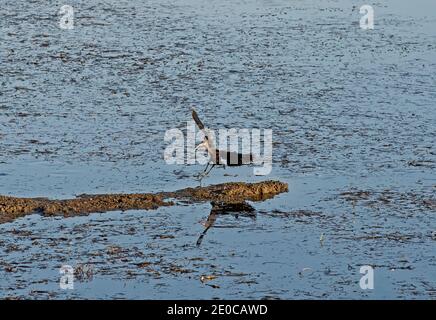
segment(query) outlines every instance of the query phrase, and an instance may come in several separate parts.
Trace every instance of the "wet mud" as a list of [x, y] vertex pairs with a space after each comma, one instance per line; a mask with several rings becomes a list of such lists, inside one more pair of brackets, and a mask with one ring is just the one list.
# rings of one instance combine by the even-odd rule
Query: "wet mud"
[[281, 193], [288, 191], [288, 184], [276, 181], [265, 181], [256, 183], [244, 183], [236, 182], [214, 185], [205, 187], [187, 188], [173, 192], [169, 192], [153, 194], [118, 194], [96, 195], [80, 195], [76, 199], [52, 200], [45, 198], [18, 198], [14, 197], [0, 196], [0, 223], [9, 222], [17, 218], [28, 214], [37, 213], [48, 216], [53, 215], [61, 215], [68, 217], [98, 212], [136, 210], [145, 210], [156, 209], [161, 206], [169, 206], [175, 203], [171, 201], [164, 201], [170, 198], [186, 201], [208, 201], [237, 204], [248, 200], [255, 201], [265, 200], [273, 197]]

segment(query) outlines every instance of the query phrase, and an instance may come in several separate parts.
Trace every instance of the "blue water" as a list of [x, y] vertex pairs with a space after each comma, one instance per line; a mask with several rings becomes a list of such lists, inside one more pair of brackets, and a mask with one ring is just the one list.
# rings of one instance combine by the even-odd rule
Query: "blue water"
[[[163, 208], [157, 210], [103, 213], [64, 219], [32, 215], [0, 226], [0, 298], [164, 298], [397, 299], [434, 299], [436, 295], [435, 153], [436, 47], [435, 1], [387, 1], [371, 3], [375, 11], [375, 30], [360, 30], [359, 1], [146, 1], [75, 1], [75, 29], [66, 31], [58, 27], [60, 3], [56, 1], [33, 2], [5, 0], [0, 11], [0, 195], [66, 198], [85, 193], [142, 192], [169, 191], [199, 184], [192, 176], [203, 169], [198, 165], [167, 165], [163, 159], [165, 130], [184, 127], [189, 119], [192, 105], [210, 128], [260, 128], [273, 130], [273, 172], [265, 177], [254, 177], [251, 168], [215, 169], [203, 184], [237, 181], [280, 180], [289, 183], [289, 192], [262, 203], [253, 203], [257, 217], [228, 215], [219, 217], [198, 248], [195, 244], [211, 208], [209, 203]], [[63, 264], [92, 266], [93, 276], [75, 280], [74, 290], [61, 290], [59, 269]], [[361, 265], [374, 266], [374, 290], [362, 290], [359, 285]], [[352, 200], [343, 192], [366, 191], [368, 196]], [[214, 275], [218, 278], [202, 283], [201, 275]], [[148, 267], [137, 267], [145, 261]]]

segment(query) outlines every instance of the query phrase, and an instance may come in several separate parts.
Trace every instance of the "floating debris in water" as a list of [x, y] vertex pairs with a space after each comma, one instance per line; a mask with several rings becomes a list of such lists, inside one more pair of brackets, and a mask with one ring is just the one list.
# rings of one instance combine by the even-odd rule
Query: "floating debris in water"
[[323, 245], [324, 239], [324, 233], [321, 233], [319, 241], [320, 241], [321, 247]]
[[211, 275], [203, 275], [200, 277], [200, 281], [203, 283], [207, 282], [208, 281], [213, 280], [217, 278], [217, 276]]

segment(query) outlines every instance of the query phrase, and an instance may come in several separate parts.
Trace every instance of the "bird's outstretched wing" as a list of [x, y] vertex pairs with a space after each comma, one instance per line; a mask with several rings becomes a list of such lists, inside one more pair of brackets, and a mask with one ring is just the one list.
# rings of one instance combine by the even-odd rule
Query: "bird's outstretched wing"
[[204, 130], [204, 125], [199, 118], [195, 110], [193, 108], [192, 112], [192, 116], [195, 122], [199, 128], [200, 130]]

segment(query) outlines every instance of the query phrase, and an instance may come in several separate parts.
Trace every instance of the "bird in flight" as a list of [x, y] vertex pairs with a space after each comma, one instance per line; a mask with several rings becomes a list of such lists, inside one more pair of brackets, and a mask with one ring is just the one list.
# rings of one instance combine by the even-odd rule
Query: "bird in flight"
[[205, 127], [195, 110], [193, 108], [192, 112], [192, 116], [199, 129], [203, 132], [204, 136], [203, 141], [194, 149], [205, 148], [207, 151], [209, 156], [209, 160], [203, 172], [198, 176], [200, 180], [204, 177], [207, 176], [216, 165], [229, 166], [238, 166], [247, 165], [253, 163], [253, 155], [250, 153], [246, 154], [224, 150], [217, 149], [214, 145], [212, 140]]

